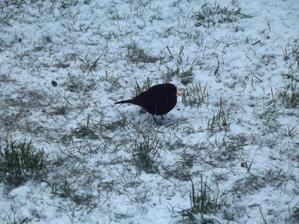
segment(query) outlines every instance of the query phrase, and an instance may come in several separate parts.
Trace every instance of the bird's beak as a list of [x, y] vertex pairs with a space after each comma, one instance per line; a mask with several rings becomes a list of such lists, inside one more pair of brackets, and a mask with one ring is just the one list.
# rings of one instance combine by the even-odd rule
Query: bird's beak
[[183, 95], [179, 92], [176, 92], [177, 97], [178, 96], [179, 96]]

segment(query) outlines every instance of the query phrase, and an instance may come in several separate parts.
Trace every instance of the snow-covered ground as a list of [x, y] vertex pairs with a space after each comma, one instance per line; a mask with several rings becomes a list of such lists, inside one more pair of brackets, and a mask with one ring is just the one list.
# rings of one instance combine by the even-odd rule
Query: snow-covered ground
[[[299, 4], [299, 0], [239, 0], [223, 1], [183, 0], [101, 0], [51, 1], [34, 0], [8, 1], [0, 0], [0, 143], [2, 148], [10, 141], [32, 140], [33, 147], [44, 150], [48, 163], [48, 175], [36, 180], [29, 180], [17, 187], [12, 187], [0, 180], [0, 223], [148, 223], [299, 223]], [[133, 105], [113, 105], [117, 101], [133, 96], [137, 81], [139, 85], [169, 82], [176, 84], [183, 96], [179, 98], [176, 108], [155, 124], [152, 117]]]

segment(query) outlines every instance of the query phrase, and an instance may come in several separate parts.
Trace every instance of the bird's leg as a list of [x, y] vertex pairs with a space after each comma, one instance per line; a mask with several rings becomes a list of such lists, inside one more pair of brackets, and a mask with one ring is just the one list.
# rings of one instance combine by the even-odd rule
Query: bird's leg
[[155, 123], [157, 123], [155, 118], [153, 113], [152, 116]]

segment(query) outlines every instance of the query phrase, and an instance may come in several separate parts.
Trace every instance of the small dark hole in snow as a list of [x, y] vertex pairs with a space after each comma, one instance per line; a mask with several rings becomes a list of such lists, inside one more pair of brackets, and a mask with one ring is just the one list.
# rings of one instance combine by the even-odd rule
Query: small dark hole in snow
[[52, 86], [56, 87], [57, 86], [57, 82], [53, 80], [52, 79], [51, 85], [52, 83]]

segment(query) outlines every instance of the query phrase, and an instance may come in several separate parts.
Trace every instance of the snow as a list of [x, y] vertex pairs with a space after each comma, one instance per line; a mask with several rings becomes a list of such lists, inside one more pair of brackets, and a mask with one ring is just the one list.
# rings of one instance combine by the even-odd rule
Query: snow
[[[197, 194], [200, 194], [201, 175], [214, 193], [220, 191], [221, 203], [217, 210], [203, 215], [214, 223], [263, 223], [264, 217], [268, 223], [297, 223], [299, 203], [299, 151], [299, 104], [292, 107], [284, 103], [279, 93], [290, 85], [289, 73], [299, 80], [299, 0], [272, 0], [215, 1], [222, 7], [238, 8], [251, 18], [239, 18], [235, 21], [203, 27], [195, 25], [194, 13], [199, 11], [207, 1], [183, 0], [102, 1], [90, 0], [66, 1], [21, 1], [17, 3], [0, 0], [0, 142], [3, 147], [7, 141], [30, 139], [36, 147], [44, 150], [51, 164], [47, 177], [42, 180], [30, 180], [18, 187], [10, 189], [0, 179], [0, 218], [5, 223], [19, 222], [42, 223], [183, 223], [182, 211], [190, 208], [191, 177]], [[195, 84], [207, 85], [208, 99], [200, 105], [185, 105], [180, 97], [175, 108], [156, 124], [150, 116], [135, 106], [127, 105], [115, 106], [114, 102], [131, 97], [135, 81], [142, 85], [148, 77], [154, 84], [170, 81], [176, 85], [181, 92]], [[150, 142], [150, 148], [157, 144], [157, 153], [153, 158], [154, 169], [149, 172], [136, 165], [133, 158], [135, 141]], [[158, 58], [154, 63], [131, 62], [128, 57], [128, 49], [134, 43], [147, 55]], [[227, 129], [211, 128], [212, 119], [220, 110], [220, 99], [228, 123]], [[70, 195], [62, 196], [55, 192], [55, 186], [63, 186], [67, 182], [70, 188]], [[192, 67], [192, 78], [190, 83], [184, 84], [182, 74]], [[86, 127], [98, 137], [79, 136], [82, 127]], [[52, 79], [58, 83], [57, 88], [51, 85]], [[168, 72], [180, 70], [179, 76]], [[196, 214], [197, 222], [201, 221], [201, 214]], [[91, 65], [98, 59], [96, 66]]]

